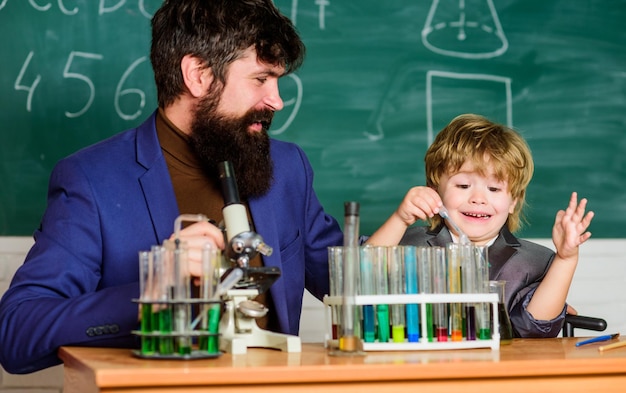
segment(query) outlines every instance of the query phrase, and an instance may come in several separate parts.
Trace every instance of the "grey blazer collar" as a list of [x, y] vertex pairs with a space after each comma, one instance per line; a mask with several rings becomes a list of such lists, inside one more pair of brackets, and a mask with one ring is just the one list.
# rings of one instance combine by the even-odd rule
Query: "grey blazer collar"
[[[501, 230], [499, 235], [493, 244], [489, 248], [489, 259], [491, 275], [493, 277], [497, 277], [504, 264], [516, 253], [521, 244], [519, 241], [505, 226]], [[452, 239], [449, 230], [444, 230], [445, 226], [441, 225], [432, 230], [427, 230], [428, 239], [427, 242], [430, 246], [438, 246], [445, 247], [447, 243], [451, 243]]]

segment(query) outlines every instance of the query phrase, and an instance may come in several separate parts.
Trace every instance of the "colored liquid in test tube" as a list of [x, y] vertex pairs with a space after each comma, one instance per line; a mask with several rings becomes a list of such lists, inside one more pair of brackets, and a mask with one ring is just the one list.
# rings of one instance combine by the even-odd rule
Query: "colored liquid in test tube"
[[[404, 273], [403, 264], [404, 260], [401, 246], [388, 247], [389, 288], [390, 294], [404, 294]], [[401, 343], [405, 341], [405, 328], [406, 324], [405, 317], [405, 306], [402, 304], [392, 304], [391, 310], [392, 342]]]
[[178, 336], [175, 342], [177, 352], [181, 355], [187, 355], [191, 353], [191, 338], [189, 335], [189, 328], [191, 321], [191, 311], [189, 301], [191, 292], [190, 288], [191, 282], [191, 278], [188, 270], [186, 245], [182, 243], [177, 238], [173, 243], [173, 248], [169, 254], [173, 259], [174, 287], [174, 298], [177, 302], [174, 306], [174, 329]]
[[[476, 268], [477, 287], [480, 293], [489, 293], [489, 269], [488, 246], [481, 245], [481, 246], [476, 245], [473, 247], [474, 257], [474, 261]], [[478, 303], [476, 306], [476, 311], [477, 339], [490, 340], [491, 338], [491, 319], [490, 315], [491, 305], [486, 303]]]
[[[448, 243], [446, 249], [446, 253], [448, 269], [448, 293], [461, 293], [461, 245], [454, 243]], [[450, 337], [451, 341], [463, 341], [463, 305], [460, 303], [452, 303], [449, 305], [450, 313]]]
[[[433, 288], [432, 265], [433, 261], [431, 257], [431, 247], [421, 246], [416, 248], [416, 252], [418, 272], [419, 291], [423, 294], [433, 294]], [[422, 326], [424, 326], [422, 333], [429, 343], [434, 341], [434, 331], [433, 308], [433, 303], [427, 303], [423, 305], [422, 316]]]
[[[341, 297], [343, 292], [343, 247], [339, 246], [328, 247], [329, 271], [330, 289], [330, 297]], [[342, 305], [331, 305], [332, 340], [337, 340], [341, 329], [342, 311]]]
[[[388, 286], [387, 253], [386, 247], [378, 246], [374, 248], [375, 287], [376, 295], [389, 295]], [[384, 343], [388, 342], [390, 338], [389, 306], [386, 304], [376, 304], [377, 330], [377, 337], [379, 342]]]
[[[405, 246], [403, 251], [404, 255], [405, 285], [407, 295], [408, 294], [418, 294], [418, 281], [417, 266], [416, 247], [412, 246]], [[417, 304], [406, 304], [406, 329], [408, 342], [419, 342], [420, 335], [419, 318], [419, 309]]]
[[149, 301], [153, 300], [152, 287], [153, 285], [152, 256], [149, 251], [139, 251], [139, 258], [140, 284], [141, 323], [140, 326], [141, 332], [146, 335], [141, 337], [141, 353], [145, 355], [153, 354], [155, 351], [155, 339], [149, 335], [153, 332], [152, 323], [152, 305]]
[[[219, 295], [217, 292], [217, 287], [219, 280], [218, 273], [219, 275], [218, 253], [217, 249], [207, 243], [202, 250], [202, 261], [201, 259], [202, 273], [200, 283], [200, 297], [206, 301], [219, 301]], [[219, 349], [218, 335], [219, 329], [220, 313], [221, 307], [219, 303], [204, 303], [201, 308], [203, 316], [201, 327], [209, 334], [206, 336], [200, 336], [198, 345], [199, 349], [212, 353], [217, 353]]]
[[[374, 249], [369, 246], [361, 247], [360, 268], [360, 289], [362, 295], [374, 295], [374, 272], [373, 255]], [[363, 323], [363, 342], [374, 342], [376, 338], [376, 332], [375, 311], [373, 305], [362, 305]]]
[[358, 235], [359, 231], [359, 204], [356, 202], [347, 202], [343, 205], [345, 210], [344, 233], [343, 268], [343, 289], [342, 330], [339, 340], [339, 350], [343, 352], [354, 353], [360, 353], [361, 339], [359, 332], [360, 319], [356, 303], [356, 299], [358, 283], [359, 255]]
[[[479, 293], [477, 271], [474, 256], [474, 245], [461, 245], [461, 260], [462, 282], [462, 288], [464, 293]], [[476, 340], [476, 303], [467, 303], [464, 305], [465, 315], [465, 334], [466, 340], [471, 341]]]
[[170, 302], [172, 298], [172, 278], [173, 280], [172, 265], [165, 259], [165, 249], [161, 246], [153, 246], [151, 250], [153, 255], [154, 270], [155, 274], [154, 279], [157, 301], [153, 306], [153, 321], [152, 325], [153, 331], [157, 331], [161, 334], [158, 338], [158, 351], [160, 355], [171, 355], [174, 351], [174, 343], [171, 335], [172, 331], [172, 307]]
[[[435, 294], [443, 294], [448, 292], [448, 285], [447, 268], [445, 248], [441, 247], [433, 247], [432, 250], [431, 256], [433, 260], [433, 289]], [[435, 332], [436, 339], [441, 342], [448, 341], [448, 305], [445, 303], [436, 303], [433, 304]]]

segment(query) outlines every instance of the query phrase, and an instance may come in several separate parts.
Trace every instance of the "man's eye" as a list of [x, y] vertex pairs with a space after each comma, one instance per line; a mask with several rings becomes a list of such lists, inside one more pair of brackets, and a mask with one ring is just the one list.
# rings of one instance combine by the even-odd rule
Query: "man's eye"
[[262, 84], [266, 82], [267, 80], [267, 78], [262, 78], [260, 77], [256, 79]]

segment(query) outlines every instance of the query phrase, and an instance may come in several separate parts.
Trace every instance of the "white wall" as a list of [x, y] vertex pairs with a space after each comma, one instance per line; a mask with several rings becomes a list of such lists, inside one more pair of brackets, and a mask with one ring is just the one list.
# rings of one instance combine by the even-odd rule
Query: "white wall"
[[[63, 367], [60, 365], [39, 372], [23, 375], [10, 375], [0, 367], [0, 393], [58, 393], [62, 391], [63, 383]], [[32, 239], [28, 237], [0, 237], [0, 296], [6, 291], [17, 267], [22, 264], [26, 253], [33, 243]], [[6, 343], [0, 343], [0, 345], [6, 345]]]

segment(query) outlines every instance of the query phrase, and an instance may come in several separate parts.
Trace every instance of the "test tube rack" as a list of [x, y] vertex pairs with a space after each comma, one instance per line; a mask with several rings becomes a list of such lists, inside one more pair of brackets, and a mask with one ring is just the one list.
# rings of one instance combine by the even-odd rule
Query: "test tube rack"
[[[442, 294], [426, 293], [418, 294], [372, 295], [355, 295], [354, 300], [355, 306], [386, 304], [413, 304], [422, 305], [438, 303], [487, 303], [491, 305], [492, 322], [491, 339], [483, 339], [456, 341], [429, 341], [429, 338], [424, 336], [424, 332], [427, 332], [427, 322], [426, 307], [420, 307], [420, 329], [422, 336], [418, 342], [362, 342], [362, 351], [402, 351], [489, 348], [499, 351], [500, 343], [498, 305], [498, 295], [494, 293], [446, 293]], [[328, 328], [325, 342], [326, 346], [337, 346], [337, 341], [332, 338], [331, 306], [340, 306], [344, 303], [342, 296], [324, 296], [323, 303], [327, 306], [325, 315], [326, 323]]]
[[[134, 330], [130, 333], [137, 336], [142, 340], [153, 340], [154, 350], [145, 352], [144, 348], [131, 351], [133, 355], [140, 358], [151, 359], [184, 360], [215, 358], [220, 356], [219, 343], [220, 333], [202, 327], [198, 320], [186, 323], [183, 329], [173, 325], [169, 328], [163, 329], [151, 329], [150, 331]], [[200, 309], [213, 306], [219, 306], [219, 316], [224, 305], [222, 300], [191, 298], [188, 299], [166, 300], [155, 300], [133, 299], [133, 302], [139, 304], [141, 308], [147, 306], [151, 308], [155, 307], [161, 310], [168, 310], [172, 315], [170, 316], [172, 324], [174, 323], [173, 315], [178, 308], [196, 306]], [[202, 342], [208, 343], [211, 339], [214, 343], [213, 348], [203, 348]], [[183, 349], [177, 344], [181, 342], [190, 344]], [[158, 350], [159, 345], [166, 350]], [[142, 317], [146, 316], [142, 312]]]

